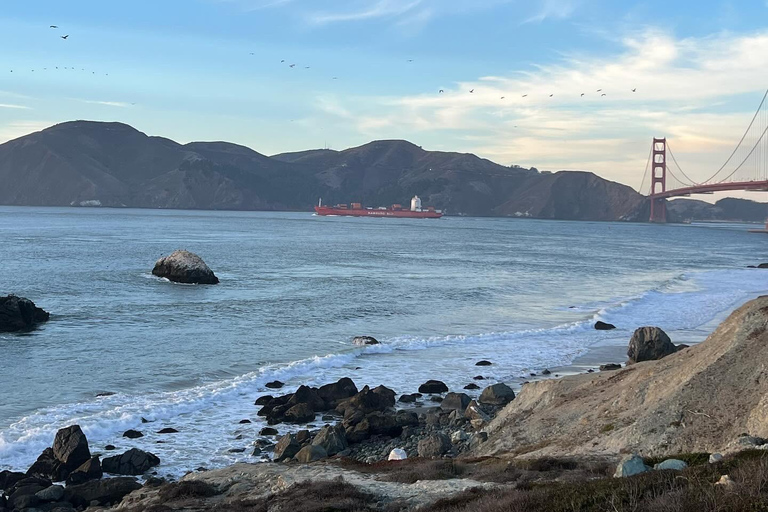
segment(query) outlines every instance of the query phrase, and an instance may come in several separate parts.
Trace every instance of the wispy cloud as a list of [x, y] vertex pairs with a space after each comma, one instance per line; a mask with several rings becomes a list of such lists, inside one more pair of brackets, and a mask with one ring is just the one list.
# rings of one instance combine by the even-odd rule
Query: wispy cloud
[[122, 102], [110, 101], [86, 100], [78, 100], [84, 103], [97, 105], [113, 107], [120, 108], [127, 108], [131, 106], [130, 104]]
[[22, 105], [10, 104], [6, 104], [0, 103], [0, 108], [9, 109], [30, 110], [31, 108], [27, 106]]
[[321, 25], [330, 23], [341, 22], [366, 20], [387, 17], [398, 17], [411, 12], [415, 9], [423, 4], [425, 0], [379, 0], [372, 5], [362, 6], [345, 11], [329, 12], [317, 12], [308, 14], [307, 19], [312, 23]]
[[13, 121], [5, 122], [0, 125], [0, 144], [44, 129], [56, 123], [52, 121], [27, 121], [19, 120], [17, 121]]
[[564, 19], [570, 17], [576, 10], [579, 4], [579, 0], [542, 0], [537, 13], [524, 21], [523, 23], [538, 23], [548, 19]]

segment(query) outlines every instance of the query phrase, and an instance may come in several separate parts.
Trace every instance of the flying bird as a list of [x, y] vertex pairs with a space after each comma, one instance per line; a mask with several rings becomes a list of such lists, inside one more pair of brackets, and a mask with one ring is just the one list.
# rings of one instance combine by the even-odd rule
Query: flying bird
[[472, 89], [468, 92], [473, 93], [474, 93], [474, 89]]
[[595, 92], [601, 92], [602, 90], [603, 89], [599, 89]]
[[633, 87], [632, 92], [635, 93], [637, 89], [635, 87], [634, 89]]
[[445, 90], [441, 89], [439, 91], [440, 94], [444, 93], [444, 91]]
[[503, 96], [499, 99], [504, 100], [505, 98], [505, 96]]
[[283, 63], [285, 62], [285, 61], [284, 59], [279, 62]]
[[338, 77], [334, 77], [331, 79], [335, 80], [338, 80]]
[[296, 65], [297, 64], [293, 64], [289, 65], [290, 68], [294, 68]]
[[310, 66], [306, 66], [305, 69], [310, 69]]
[[586, 93], [581, 93], [581, 97], [583, 97], [585, 94]]
[[250, 52], [251, 57], [252, 56], [256, 54], [254, 52]]
[[61, 38], [65, 40], [68, 39], [69, 35], [63, 35], [65, 36], [60, 36]]
[[553, 94], [550, 94], [549, 96], [550, 98], [553, 97]]
[[58, 29], [58, 26], [54, 25], [51, 25], [50, 28], [53, 29]]
[[600, 95], [602, 96], [600, 97], [606, 96], [606, 94], [604, 93]]
[[408, 59], [408, 62], [413, 62], [413, 59]]
[[525, 94], [521, 96], [524, 98], [528, 96], [528, 95], [529, 94]]

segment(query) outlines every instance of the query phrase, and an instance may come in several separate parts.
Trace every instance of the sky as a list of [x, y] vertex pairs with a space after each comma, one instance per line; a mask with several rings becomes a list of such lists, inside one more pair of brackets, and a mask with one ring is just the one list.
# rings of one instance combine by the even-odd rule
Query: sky
[[[534, 166], [541, 170], [585, 170], [639, 188], [653, 137], [667, 137], [680, 164], [693, 179], [705, 179], [725, 160], [742, 135], [768, 87], [768, 0], [719, 1], [503, 0], [3, 0], [0, 15], [0, 143], [61, 122], [81, 119], [125, 122], [146, 133], [180, 141], [224, 140], [245, 145], [265, 155], [323, 147], [342, 149], [381, 139], [406, 139], [427, 149], [473, 153], [505, 165]], [[768, 201], [768, 194], [753, 194], [749, 198]]]

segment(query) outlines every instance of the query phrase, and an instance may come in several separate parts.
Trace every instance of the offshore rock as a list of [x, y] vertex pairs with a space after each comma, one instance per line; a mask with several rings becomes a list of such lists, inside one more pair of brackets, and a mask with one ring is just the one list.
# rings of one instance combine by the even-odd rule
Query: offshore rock
[[358, 336], [353, 339], [353, 345], [376, 345], [381, 343], [373, 337], [369, 336]]
[[124, 475], [141, 475], [149, 469], [160, 464], [160, 458], [151, 453], [134, 448], [118, 456], [105, 458], [102, 463], [103, 471], [111, 474]]
[[173, 252], [171, 255], [162, 258], [157, 261], [152, 272], [156, 276], [169, 279], [174, 282], [193, 284], [218, 284], [219, 280], [212, 271], [199, 256], [187, 251], [182, 250]]
[[616, 326], [612, 324], [600, 321], [597, 321], [593, 327], [597, 330], [611, 330], [616, 329]]
[[38, 307], [28, 299], [11, 295], [4, 297], [0, 297], [0, 332], [17, 332], [33, 330], [39, 324], [49, 320], [49, 313]]
[[436, 394], [445, 393], [449, 391], [447, 385], [441, 381], [435, 380], [428, 380], [427, 382], [421, 385], [418, 389], [419, 393], [432, 394]]
[[515, 397], [514, 391], [510, 387], [503, 383], [497, 383], [485, 388], [481, 394], [479, 401], [482, 404], [502, 406], [506, 405], [513, 400]]

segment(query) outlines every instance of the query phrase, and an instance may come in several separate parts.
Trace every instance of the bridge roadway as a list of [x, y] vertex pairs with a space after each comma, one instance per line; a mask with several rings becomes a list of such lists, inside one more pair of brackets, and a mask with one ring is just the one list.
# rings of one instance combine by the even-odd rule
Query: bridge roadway
[[705, 184], [668, 190], [647, 196], [652, 199], [661, 199], [673, 197], [686, 196], [694, 194], [704, 194], [725, 191], [743, 190], [746, 191], [768, 191], [768, 181], [749, 181], [745, 182], [732, 182]]

